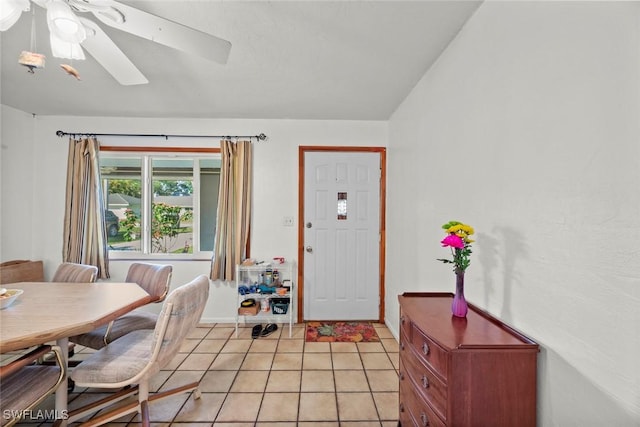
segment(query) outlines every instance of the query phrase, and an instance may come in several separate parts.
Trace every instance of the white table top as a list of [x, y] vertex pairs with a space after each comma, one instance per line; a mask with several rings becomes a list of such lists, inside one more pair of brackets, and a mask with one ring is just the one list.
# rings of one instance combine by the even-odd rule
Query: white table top
[[98, 282], [94, 283], [23, 282], [4, 285], [7, 289], [21, 289], [25, 292], [10, 306], [0, 311], [0, 353], [16, 350], [88, 332], [115, 319], [128, 312], [152, 301], [152, 297], [135, 283]]

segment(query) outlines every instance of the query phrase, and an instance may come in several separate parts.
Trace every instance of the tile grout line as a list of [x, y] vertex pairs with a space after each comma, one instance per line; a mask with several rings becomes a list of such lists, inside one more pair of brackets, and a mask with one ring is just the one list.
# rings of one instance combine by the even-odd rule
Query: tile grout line
[[[366, 347], [358, 346], [359, 343], [354, 343], [358, 358], [362, 367], [350, 369], [348, 359], [345, 359], [345, 371], [362, 369], [368, 390], [361, 390], [369, 395], [374, 406], [376, 419], [369, 420], [365, 415], [363, 419], [353, 420], [342, 420], [343, 415], [340, 410], [338, 394], [348, 395], [352, 393], [362, 393], [358, 390], [346, 390], [342, 392], [338, 391], [336, 363], [334, 357], [342, 353], [347, 354], [352, 351], [336, 351], [332, 343], [328, 343], [328, 351], [305, 351], [311, 349], [306, 340], [306, 325], [304, 324], [298, 333], [294, 333], [290, 339], [283, 335], [283, 330], [279, 331], [279, 336], [270, 338], [277, 341], [272, 350], [263, 351], [259, 348], [253, 352], [257, 354], [268, 353], [272, 358], [267, 369], [266, 380], [260, 391], [261, 396], [256, 415], [253, 421], [254, 425], [258, 423], [286, 422], [298, 424], [302, 422], [312, 423], [317, 421], [309, 420], [301, 421], [300, 414], [302, 407], [302, 398], [303, 394], [325, 393], [321, 390], [314, 390], [313, 385], [310, 391], [303, 391], [304, 372], [317, 371], [324, 371], [324, 369], [305, 369], [305, 354], [324, 353], [328, 354], [330, 360], [331, 380], [336, 408], [336, 422], [339, 426], [342, 422], [376, 422], [382, 426], [386, 422], [395, 422], [395, 419], [383, 421], [381, 414], [381, 408], [376, 400], [371, 381], [371, 371], [393, 371], [397, 376], [398, 368], [394, 363], [392, 356], [393, 347], [387, 348], [384, 344], [376, 327], [376, 332], [379, 338], [380, 350], [374, 347], [373, 351], [365, 351]], [[302, 332], [302, 344], [300, 354], [300, 367], [294, 371], [299, 372], [300, 380], [296, 392], [285, 389], [273, 391], [272, 393], [296, 393], [298, 397], [296, 414], [290, 419], [280, 421], [274, 420], [260, 420], [261, 411], [265, 408], [265, 398], [268, 391], [269, 381], [279, 374], [274, 369], [279, 347], [289, 340], [297, 340], [299, 332]], [[179, 374], [180, 367], [187, 362], [190, 356], [196, 356], [204, 354], [211, 354], [215, 351], [214, 356], [202, 373], [199, 381], [203, 380], [208, 373], [218, 371], [211, 369], [214, 363], [224, 354], [240, 353], [242, 356], [238, 366], [232, 370], [233, 374], [229, 376], [231, 379], [217, 410], [212, 420], [207, 420], [206, 424], [210, 426], [214, 425], [218, 422], [218, 418], [222, 413], [223, 406], [227, 401], [249, 355], [255, 347], [257, 340], [252, 340], [247, 348], [242, 352], [223, 353], [222, 351], [226, 346], [234, 341], [247, 339], [243, 336], [248, 332], [240, 328], [241, 333], [236, 339], [234, 331], [224, 337], [215, 335], [214, 330], [218, 327], [226, 327], [228, 324], [222, 323], [218, 324], [209, 324], [197, 327], [207, 330], [199, 336], [195, 336], [188, 339], [194, 341], [189, 346], [185, 358], [178, 363], [171, 371], [170, 375], [166, 378], [156, 387], [157, 392], [164, 388], [174, 376]], [[392, 366], [388, 369], [382, 367], [374, 369], [366, 369], [364, 359], [365, 353], [379, 353], [384, 354], [386, 359]], [[192, 391], [175, 411], [168, 422], [157, 421], [157, 423], [178, 426], [191, 423], [204, 423], [206, 420], [178, 421], [180, 414], [193, 396]], [[215, 344], [217, 350], [206, 351], [206, 340], [219, 340], [224, 342], [219, 347]], [[395, 392], [382, 383], [378, 380], [381, 389], [378, 393], [390, 393]], [[122, 425], [135, 425], [135, 413], [130, 420], [125, 421]], [[279, 354], [295, 354], [299, 351], [287, 351]], [[76, 399], [88, 391], [84, 389], [81, 393], [77, 393]], [[183, 371], [200, 371], [200, 369], [187, 369]], [[295, 349], [298, 345], [292, 345], [289, 350]], [[203, 346], [202, 351], [197, 351], [199, 346]], [[386, 408], [385, 400], [380, 403]], [[223, 422], [241, 422], [236, 420]], [[213, 391], [211, 393], [218, 394], [221, 392]], [[280, 370], [290, 370], [285, 368]]]

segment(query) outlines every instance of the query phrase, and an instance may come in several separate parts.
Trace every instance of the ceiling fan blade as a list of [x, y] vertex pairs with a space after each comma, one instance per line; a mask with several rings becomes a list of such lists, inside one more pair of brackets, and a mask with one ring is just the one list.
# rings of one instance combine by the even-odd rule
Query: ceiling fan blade
[[84, 49], [88, 52], [122, 85], [132, 85], [147, 84], [148, 80], [96, 23], [84, 18], [80, 18], [80, 20], [87, 30], [87, 37], [81, 44]]
[[195, 29], [111, 0], [110, 4], [124, 15], [124, 22], [118, 22], [96, 11], [92, 13], [102, 22], [107, 25], [166, 46], [223, 64], [227, 62], [231, 47], [231, 42]]

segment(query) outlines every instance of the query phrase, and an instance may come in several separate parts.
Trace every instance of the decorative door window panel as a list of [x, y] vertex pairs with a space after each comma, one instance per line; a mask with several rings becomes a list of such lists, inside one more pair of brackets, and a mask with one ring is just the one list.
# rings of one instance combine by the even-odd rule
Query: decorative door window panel
[[345, 192], [338, 192], [337, 197], [337, 219], [340, 220], [346, 220], [347, 218], [347, 193]]

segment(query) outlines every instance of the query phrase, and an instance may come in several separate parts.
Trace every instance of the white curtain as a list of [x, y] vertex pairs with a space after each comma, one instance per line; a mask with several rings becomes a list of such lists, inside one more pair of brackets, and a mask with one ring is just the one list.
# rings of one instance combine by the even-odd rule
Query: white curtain
[[70, 137], [67, 170], [67, 180], [65, 204], [63, 250], [62, 261], [98, 266], [98, 278], [109, 279], [107, 241], [104, 218], [105, 210], [102, 188], [100, 182], [99, 159], [99, 142], [94, 138], [84, 138], [77, 141]]
[[243, 141], [233, 142], [229, 140], [221, 140], [221, 147], [222, 160], [215, 244], [210, 276], [214, 280], [218, 279], [230, 281], [234, 279], [236, 265], [240, 263], [247, 256], [247, 252], [251, 215], [252, 171], [252, 146], [250, 141]]

